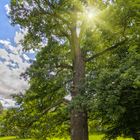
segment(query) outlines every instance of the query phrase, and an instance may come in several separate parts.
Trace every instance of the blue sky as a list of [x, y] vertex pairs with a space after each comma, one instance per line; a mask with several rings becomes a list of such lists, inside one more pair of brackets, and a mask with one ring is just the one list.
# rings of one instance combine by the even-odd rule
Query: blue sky
[[[20, 92], [24, 92], [28, 87], [28, 82], [23, 79], [20, 78], [20, 74], [25, 72], [26, 70], [30, 65], [30, 59], [32, 59], [34, 55], [34, 52], [32, 51], [26, 53], [21, 49], [23, 48], [21, 44], [20, 45], [20, 40], [23, 39], [24, 35], [18, 28], [18, 26], [14, 27], [10, 24], [9, 19], [7, 15], [7, 12], [9, 8], [8, 5], [10, 0], [0, 0], [0, 78], [0, 100], [4, 105], [4, 101], [11, 101], [9, 100], [5, 100], [11, 98], [10, 95], [13, 94], [17, 94]], [[31, 56], [32, 56], [32, 58], [28, 57]]]
[[14, 40], [14, 36], [16, 31], [17, 31], [18, 27], [14, 27], [10, 25], [8, 17], [6, 14], [6, 12], [5, 5], [9, 3], [9, 0], [0, 0], [0, 39], [5, 40], [10, 39], [10, 40], [13, 44]]

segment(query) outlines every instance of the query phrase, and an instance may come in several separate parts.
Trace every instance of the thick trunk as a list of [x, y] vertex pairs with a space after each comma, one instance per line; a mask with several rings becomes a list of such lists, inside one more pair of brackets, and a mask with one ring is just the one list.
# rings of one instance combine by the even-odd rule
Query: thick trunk
[[85, 112], [80, 111], [76, 110], [72, 110], [71, 115], [71, 140], [88, 140], [88, 130], [87, 117], [87, 113]]
[[[77, 35], [76, 36], [76, 30], [74, 30], [75, 32], [73, 32], [73, 51], [74, 55], [73, 60], [73, 89], [71, 95], [72, 93], [72, 100], [78, 99], [76, 98], [82, 95], [84, 91], [85, 79], [85, 67], [84, 56], [82, 54], [81, 47], [80, 49], [79, 41]], [[82, 106], [82, 101], [78, 101], [72, 109], [71, 112], [71, 140], [88, 140], [88, 127], [87, 112], [85, 108], [85, 107]]]

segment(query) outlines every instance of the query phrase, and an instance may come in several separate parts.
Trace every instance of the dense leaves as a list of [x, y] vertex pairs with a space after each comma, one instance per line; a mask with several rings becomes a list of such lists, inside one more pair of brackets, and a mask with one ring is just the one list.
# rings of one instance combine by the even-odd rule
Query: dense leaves
[[133, 135], [139, 135], [140, 118], [139, 117], [140, 109], [139, 111], [140, 103], [140, 84], [139, 86], [140, 78], [139, 80], [140, 73], [139, 68], [140, 70], [139, 63], [140, 55], [139, 46], [135, 47], [135, 49], [131, 50], [132, 46], [131, 46], [123, 57], [120, 58], [119, 54], [122, 53], [122, 49], [118, 50], [109, 62], [109, 67], [102, 68], [102, 71], [98, 74], [98, 78], [96, 82], [96, 92], [94, 101], [94, 105], [97, 110], [97, 114], [94, 116], [98, 117], [97, 116], [103, 121], [101, 121], [101, 125], [106, 129], [106, 133], [109, 138], [114, 138], [121, 135], [133, 137], [136, 137]]
[[[106, 134], [106, 138], [111, 139], [115, 138], [122, 135], [125, 136], [132, 137], [136, 140], [140, 138], [139, 130], [140, 122], [140, 86], [139, 84], [140, 80], [140, 47], [139, 40], [140, 32], [136, 32], [140, 29], [138, 24], [139, 20], [138, 15], [133, 13], [129, 13], [129, 14], [133, 20], [133, 25], [131, 20], [131, 27], [127, 30], [133, 41], [128, 41], [121, 47], [114, 51], [109, 55], [109, 59], [105, 58], [107, 62], [100, 61], [99, 59], [97, 70], [97, 74], [95, 78], [96, 80], [91, 82], [91, 86], [95, 85], [95, 93], [93, 109], [98, 111], [94, 112], [95, 117], [101, 120], [100, 124], [103, 128], [103, 129]], [[133, 8], [134, 4], [127, 2], [129, 10]], [[138, 11], [137, 7], [131, 11]], [[101, 66], [102, 63], [102, 68]]]

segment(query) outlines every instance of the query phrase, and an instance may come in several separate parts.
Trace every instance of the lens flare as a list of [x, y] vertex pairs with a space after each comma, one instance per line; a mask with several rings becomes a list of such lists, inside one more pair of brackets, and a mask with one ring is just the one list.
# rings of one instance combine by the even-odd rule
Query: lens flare
[[86, 10], [85, 15], [86, 13], [86, 16], [88, 19], [89, 20], [95, 19], [97, 16], [99, 12], [99, 10], [95, 8], [91, 7], [87, 7]]

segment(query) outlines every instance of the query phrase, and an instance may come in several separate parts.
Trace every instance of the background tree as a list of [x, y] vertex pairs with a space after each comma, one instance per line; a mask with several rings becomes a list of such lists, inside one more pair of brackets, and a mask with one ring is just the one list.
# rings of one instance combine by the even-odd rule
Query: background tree
[[[140, 112], [140, 73], [139, 68], [140, 70], [140, 47], [139, 38], [140, 34], [139, 29], [140, 31], [139, 24], [139, 4], [134, 2], [123, 3], [119, 3], [118, 8], [121, 8], [127, 5], [127, 11], [131, 18], [130, 22], [129, 29], [126, 28], [127, 32], [129, 32], [129, 36], [133, 39], [127, 42], [121, 47], [117, 48], [117, 50], [113, 50], [108, 60], [104, 63], [98, 60], [98, 62], [96, 80], [91, 82], [91, 86], [97, 87], [95, 89], [94, 103], [93, 101], [94, 107], [94, 113], [95, 117], [101, 120], [100, 124], [103, 128], [106, 134], [106, 138], [110, 139], [114, 139], [118, 136], [132, 137], [136, 140], [140, 140], [139, 126], [140, 128], [140, 116], [139, 118]], [[95, 114], [95, 108], [97, 112]], [[102, 63], [102, 68], [101, 66]]]
[[[53, 0], [49, 1], [33, 0], [32, 1], [28, 0], [11, 0], [11, 17], [13, 24], [19, 24], [23, 28], [27, 28], [28, 32], [25, 37], [23, 43], [26, 49], [39, 48], [41, 42], [47, 41], [48, 42], [45, 48], [47, 51], [37, 58], [39, 63], [35, 63], [28, 74], [31, 78], [30, 83], [30, 88], [27, 92], [29, 101], [28, 103], [39, 105], [39, 109], [34, 111], [38, 114], [49, 116], [50, 108], [53, 109], [55, 105], [59, 104], [58, 110], [64, 105], [64, 108], [70, 108], [68, 117], [70, 121], [71, 129], [71, 140], [88, 140], [88, 126], [87, 122], [88, 118], [88, 110], [89, 100], [91, 96], [94, 96], [95, 92], [94, 87], [90, 86], [95, 77], [95, 70], [97, 63], [96, 58], [124, 44], [128, 38], [128, 40], [132, 39], [129, 28], [133, 25], [133, 18], [129, 14], [128, 9], [129, 2], [124, 3], [123, 1], [94, 1], [86, 0], [88, 1], [76, 0]], [[67, 94], [70, 94], [72, 99], [70, 103], [66, 104], [64, 98]], [[30, 95], [35, 95], [35, 97], [44, 97], [41, 101], [36, 98], [35, 103], [32, 102]], [[24, 111], [28, 108], [25, 103], [22, 105]], [[100, 65], [100, 69], [103, 62], [104, 64], [107, 59], [108, 54]], [[121, 8], [118, 6], [122, 3], [126, 4]], [[30, 115], [36, 116], [30, 109]], [[47, 109], [44, 109], [46, 105]], [[48, 106], [49, 108], [49, 114], [48, 111]]]
[[133, 46], [129, 46], [125, 52], [120, 47], [120, 50], [113, 55], [111, 60], [109, 62], [109, 67], [107, 68], [102, 68], [102, 71], [98, 74], [98, 78], [96, 82], [96, 91], [94, 103], [93, 103], [97, 112], [94, 114], [98, 119], [102, 120], [100, 123], [105, 130], [106, 134], [110, 139], [115, 138], [119, 136], [123, 136], [132, 137], [137, 140], [140, 136], [139, 137], [140, 116], [139, 118], [140, 108], [139, 110], [140, 104], [139, 105], [140, 97], [140, 88], [139, 81], [140, 83], [139, 75], [140, 77], [139, 66], [139, 54], [140, 56], [139, 47], [138, 45], [134, 50]]

